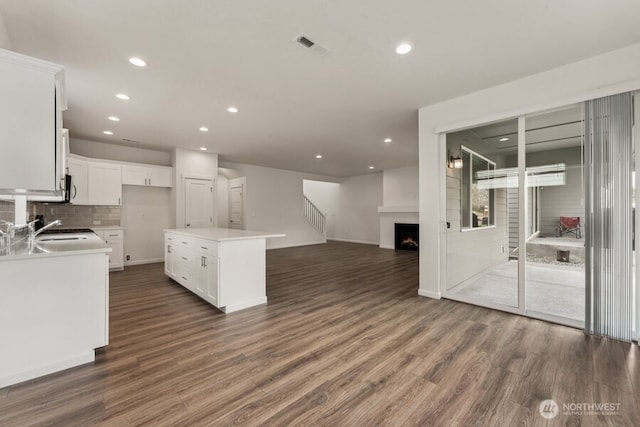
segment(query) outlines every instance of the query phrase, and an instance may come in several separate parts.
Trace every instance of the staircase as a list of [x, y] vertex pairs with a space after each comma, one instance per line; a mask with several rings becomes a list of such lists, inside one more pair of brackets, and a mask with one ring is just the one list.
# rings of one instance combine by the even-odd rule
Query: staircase
[[304, 211], [305, 217], [310, 224], [313, 225], [326, 239], [326, 217], [307, 197], [303, 195], [304, 203]]

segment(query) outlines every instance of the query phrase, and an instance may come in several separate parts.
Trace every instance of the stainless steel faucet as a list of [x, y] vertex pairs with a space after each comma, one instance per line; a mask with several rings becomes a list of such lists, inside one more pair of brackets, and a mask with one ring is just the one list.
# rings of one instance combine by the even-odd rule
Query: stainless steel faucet
[[56, 220], [52, 222], [37, 230], [34, 229], [35, 223], [39, 221], [38, 220], [34, 220], [36, 221], [33, 221], [28, 224], [29, 228], [30, 239], [33, 240], [41, 233], [46, 230], [55, 226], [59, 226], [63, 224], [60, 220]]

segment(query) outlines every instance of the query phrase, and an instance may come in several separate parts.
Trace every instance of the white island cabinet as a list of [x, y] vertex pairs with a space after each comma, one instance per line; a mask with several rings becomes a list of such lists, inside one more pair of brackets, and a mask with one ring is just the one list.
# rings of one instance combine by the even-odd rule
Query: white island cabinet
[[72, 240], [44, 241], [33, 248], [18, 250], [0, 251], [0, 339], [1, 343], [0, 360], [0, 388], [95, 360], [95, 349], [108, 344], [109, 298], [108, 253], [110, 249], [96, 236], [87, 235], [86, 239], [77, 242]]
[[285, 237], [285, 234], [279, 234], [220, 228], [205, 229], [179, 229], [165, 230], [165, 274], [198, 296], [227, 313], [266, 303], [266, 238]]

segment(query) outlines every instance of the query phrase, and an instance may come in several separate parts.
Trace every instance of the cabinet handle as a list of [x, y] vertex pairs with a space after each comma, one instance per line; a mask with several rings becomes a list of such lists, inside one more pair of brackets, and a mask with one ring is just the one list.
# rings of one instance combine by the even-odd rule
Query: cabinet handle
[[171, 253], [171, 246], [167, 246], [167, 252], [170, 253]]
[[203, 263], [202, 266], [206, 268], [207, 266], [207, 257], [203, 256], [202, 259], [203, 259]]
[[201, 249], [206, 250], [208, 250], [208, 248], [203, 246], [201, 246]]
[[182, 241], [182, 245], [183, 244], [187, 245], [189, 243], [185, 241]]
[[185, 281], [188, 280], [185, 276], [181, 276], [183, 280], [184, 279]]
[[182, 257], [182, 259], [186, 261], [187, 260], [189, 260], [185, 257]]
[[75, 199], [77, 194], [77, 189], [76, 185], [73, 185], [73, 187], [74, 191], [72, 199]]
[[148, 181], [148, 185], [151, 185], [151, 178], [149, 178]]
[[110, 234], [109, 237], [118, 237], [118, 234]]

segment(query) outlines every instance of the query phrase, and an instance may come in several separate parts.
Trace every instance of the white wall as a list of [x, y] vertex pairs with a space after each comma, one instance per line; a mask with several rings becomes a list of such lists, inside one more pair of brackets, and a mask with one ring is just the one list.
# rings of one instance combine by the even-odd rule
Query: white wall
[[445, 187], [446, 151], [443, 138], [438, 134], [494, 121], [572, 104], [595, 98], [640, 88], [640, 43], [631, 46], [478, 92], [419, 109], [419, 120], [420, 207], [420, 295], [437, 298], [441, 297], [442, 268], [445, 249], [445, 236], [446, 198]]
[[81, 139], [74, 138], [70, 138], [70, 152], [82, 156], [92, 158], [130, 162], [164, 166], [172, 166], [172, 156], [171, 152], [145, 149], [120, 145], [109, 144]]
[[395, 246], [395, 223], [408, 223], [410, 224], [419, 223], [418, 209], [419, 199], [419, 179], [418, 181], [419, 170], [417, 166], [410, 167], [400, 168], [384, 170], [382, 181], [383, 202], [382, 206], [386, 208], [400, 208], [387, 210], [379, 213], [379, 247], [393, 250]]
[[335, 232], [337, 217], [339, 211], [340, 183], [311, 180], [303, 180], [303, 194], [326, 216], [326, 237], [333, 240], [336, 236]]
[[417, 206], [419, 199], [419, 170], [418, 166], [413, 166], [409, 167], [383, 170], [383, 206]]
[[380, 241], [380, 229], [378, 207], [382, 205], [382, 172], [346, 178], [341, 181], [335, 232], [335, 240], [340, 240], [378, 245]]
[[246, 176], [246, 198], [245, 215], [246, 221], [245, 228], [249, 230], [285, 233], [287, 237], [267, 239], [267, 249], [323, 243], [325, 239], [316, 229], [307, 222], [304, 216], [303, 193], [303, 179], [317, 179], [329, 181], [336, 179], [309, 174], [237, 163], [220, 162], [220, 173], [225, 175], [229, 179]]
[[[199, 151], [195, 151], [176, 148], [174, 151], [174, 186], [171, 198], [171, 203], [175, 208], [175, 224], [176, 228], [183, 228], [185, 224], [184, 185], [184, 177], [189, 177], [210, 178], [214, 180], [214, 188], [217, 189], [218, 164], [218, 155], [214, 153], [207, 153]], [[216, 193], [214, 203], [220, 196]]]
[[8, 50], [12, 50], [12, 44], [5, 26], [3, 18], [1, 12], [0, 14], [0, 48]]
[[124, 256], [130, 255], [130, 261], [125, 261], [125, 265], [162, 261], [164, 256], [164, 236], [163, 229], [171, 228], [170, 189], [166, 188], [123, 185], [122, 197], [123, 201], [121, 211], [121, 224], [124, 228]]

